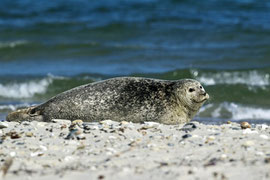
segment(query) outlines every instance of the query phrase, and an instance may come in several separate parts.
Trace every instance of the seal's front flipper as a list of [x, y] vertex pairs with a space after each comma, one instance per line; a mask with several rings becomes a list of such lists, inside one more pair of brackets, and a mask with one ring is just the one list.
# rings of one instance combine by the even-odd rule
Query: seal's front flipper
[[30, 108], [20, 109], [19, 110], [9, 113], [6, 118], [7, 121], [43, 121], [43, 116], [39, 114], [37, 113], [39, 112], [33, 113], [30, 112], [36, 107], [28, 107]]

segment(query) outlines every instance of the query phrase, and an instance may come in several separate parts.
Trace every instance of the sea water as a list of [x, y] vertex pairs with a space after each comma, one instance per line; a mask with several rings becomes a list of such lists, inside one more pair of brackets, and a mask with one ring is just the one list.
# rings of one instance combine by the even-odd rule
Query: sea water
[[270, 122], [270, 2], [266, 0], [206, 0], [202, 1], [194, 0], [98, 0], [89, 1], [85, 0], [34, 1], [24, 0], [1, 0], [0, 5], [0, 119], [4, 119], [7, 113], [19, 108], [41, 103], [53, 96], [70, 88], [83, 84], [119, 76], [135, 76], [174, 80], [185, 78], [193, 78], [199, 80], [211, 97], [194, 119], [207, 122], [224, 122], [228, 120], [239, 121], [247, 120], [255, 123]]

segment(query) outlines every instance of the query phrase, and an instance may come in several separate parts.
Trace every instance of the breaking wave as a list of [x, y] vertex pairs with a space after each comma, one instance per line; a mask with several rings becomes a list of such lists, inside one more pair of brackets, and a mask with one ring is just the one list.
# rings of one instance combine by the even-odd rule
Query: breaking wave
[[28, 98], [32, 97], [36, 94], [44, 94], [46, 91], [49, 85], [53, 82], [53, 78], [51, 77], [46, 77], [46, 78], [39, 80], [32, 80], [28, 82], [24, 82], [14, 83], [15, 82], [4, 84], [0, 84], [0, 95], [1, 97], [12, 98]]
[[205, 106], [202, 107], [199, 113], [199, 117], [207, 117], [224, 119], [241, 120], [249, 120], [247, 119], [254, 120], [270, 120], [270, 109], [266, 109], [259, 107], [251, 107], [230, 102], [224, 102], [220, 104], [209, 104]]
[[191, 72], [195, 78], [205, 85], [229, 84], [244, 84], [250, 86], [266, 86], [270, 85], [270, 77], [269, 73], [259, 72], [255, 70], [245, 71], [231, 71], [211, 72], [201, 72], [201, 73], [195, 70], [192, 70]]
[[16, 41], [4, 42], [0, 42], [0, 49], [3, 48], [15, 48], [15, 47], [27, 44], [28, 42], [23, 40], [20, 40]]

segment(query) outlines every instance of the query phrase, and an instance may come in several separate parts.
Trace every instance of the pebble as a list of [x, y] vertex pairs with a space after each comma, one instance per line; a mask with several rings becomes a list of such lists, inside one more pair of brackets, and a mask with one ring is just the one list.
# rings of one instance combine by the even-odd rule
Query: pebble
[[78, 129], [72, 129], [74, 130], [70, 130], [70, 131], [66, 138], [64, 138], [68, 140], [73, 139], [81, 140], [85, 139], [85, 137], [82, 131]]
[[9, 126], [7, 122], [0, 122], [0, 129], [7, 128]]
[[44, 155], [44, 152], [40, 151], [36, 151], [38, 152], [31, 152], [30, 155], [31, 157], [40, 156]]
[[47, 151], [48, 149], [46, 146], [42, 145], [40, 145], [39, 148], [43, 151]]
[[215, 140], [215, 136], [210, 136], [206, 139], [210, 141]]
[[83, 121], [81, 120], [74, 120], [73, 122], [72, 120], [71, 126], [70, 124], [69, 131], [70, 131], [68, 135], [67, 135], [65, 139], [70, 140], [70, 139], [74, 139], [81, 140], [86, 139], [84, 134], [83, 132], [84, 124], [83, 126]]
[[98, 122], [103, 125], [105, 127], [109, 127], [118, 126], [119, 124], [120, 123], [115, 121], [109, 120], [105, 120]]
[[9, 153], [11, 157], [15, 157], [16, 156], [16, 152], [13, 151]]
[[200, 136], [196, 134], [194, 134], [193, 133], [192, 138], [199, 138]]
[[254, 145], [255, 143], [252, 141], [247, 141], [242, 144], [244, 147], [249, 147]]
[[270, 157], [266, 157], [264, 161], [265, 163], [269, 164], [270, 162]]
[[241, 122], [240, 127], [241, 125], [242, 130], [243, 129], [251, 128], [251, 125], [247, 122]]
[[160, 123], [154, 122], [144, 122], [143, 126], [141, 127], [145, 129], [154, 128], [159, 128], [160, 127]]
[[193, 123], [188, 123], [186, 124], [180, 129], [181, 131], [190, 132], [196, 129], [198, 127]]
[[265, 124], [261, 124], [263, 125], [257, 125], [258, 129], [264, 131], [269, 128], [269, 126]]
[[73, 122], [72, 120], [70, 127], [79, 126], [77, 127], [83, 128], [83, 121], [81, 120], [74, 120]]
[[255, 155], [259, 156], [263, 156], [265, 154], [263, 152], [259, 151], [255, 153], [257, 154]]
[[118, 138], [114, 136], [109, 136], [108, 139], [115, 140]]
[[66, 156], [64, 159], [64, 161], [69, 162], [70, 161], [74, 161], [76, 158], [73, 156]]
[[1, 168], [1, 169], [3, 172], [3, 177], [5, 177], [5, 176], [13, 163], [13, 158], [7, 158], [4, 162], [4, 163]]
[[126, 128], [133, 129], [135, 127], [133, 123], [132, 122], [122, 121], [121, 121], [120, 125], [122, 128]]
[[242, 133], [245, 134], [258, 134], [258, 132], [254, 130], [248, 129], [244, 129]]
[[260, 138], [261, 138], [266, 140], [270, 138], [266, 135], [262, 134], [261, 133]]
[[222, 154], [220, 157], [221, 160], [223, 160], [227, 159], [227, 155], [226, 154]]
[[32, 137], [33, 135], [33, 133], [31, 132], [26, 132], [25, 135], [27, 137]]
[[16, 139], [21, 138], [21, 135], [14, 131], [12, 131], [7, 134], [9, 135], [11, 139]]
[[69, 124], [70, 126], [71, 122], [70, 120], [62, 119], [52, 119], [52, 122], [56, 123], [65, 124]]
[[189, 134], [186, 134], [181, 137], [184, 139], [191, 137], [193, 136]]

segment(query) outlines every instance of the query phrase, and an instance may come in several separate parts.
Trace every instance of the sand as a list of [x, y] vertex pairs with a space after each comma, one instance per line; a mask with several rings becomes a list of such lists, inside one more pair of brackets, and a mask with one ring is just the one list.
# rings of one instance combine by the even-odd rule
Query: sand
[[166, 125], [150, 122], [143, 124], [138, 124], [127, 122], [116, 122], [108, 120], [101, 123], [84, 123], [78, 120], [71, 125], [71, 121], [65, 120], [56, 120], [50, 123], [42, 122], [1, 122], [0, 127], [1, 142], [0, 151], [1, 165], [3, 174], [2, 179], [32, 179], [39, 180], [62, 179], [74, 180], [85, 179], [156, 179], [240, 179], [270, 179], [270, 127], [266, 125], [254, 125], [250, 128], [242, 129], [238, 123], [234, 123], [218, 125], [208, 125], [196, 122], [189, 125]]

